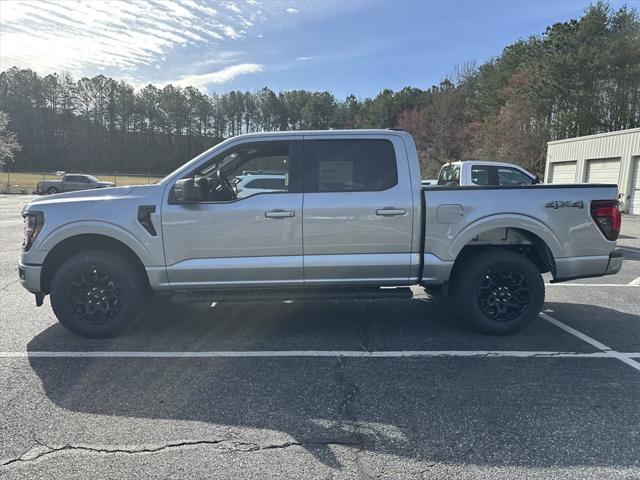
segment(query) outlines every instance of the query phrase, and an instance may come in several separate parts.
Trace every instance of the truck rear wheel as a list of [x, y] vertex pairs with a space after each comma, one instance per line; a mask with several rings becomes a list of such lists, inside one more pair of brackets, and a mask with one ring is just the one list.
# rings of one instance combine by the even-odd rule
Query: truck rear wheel
[[47, 189], [47, 193], [50, 194], [55, 194], [59, 193], [59, 189], [56, 187], [52, 186]]
[[455, 272], [452, 287], [452, 299], [464, 320], [474, 328], [484, 333], [499, 335], [504, 335], [517, 332], [537, 317], [543, 306], [545, 292], [543, 279], [537, 267], [523, 255], [503, 249], [489, 249], [470, 257], [462, 267]]
[[52, 307], [59, 321], [72, 332], [87, 338], [102, 338], [116, 336], [135, 318], [145, 293], [140, 272], [132, 266], [130, 261], [122, 255], [108, 250], [92, 250], [75, 255], [64, 262], [53, 277], [50, 290]]

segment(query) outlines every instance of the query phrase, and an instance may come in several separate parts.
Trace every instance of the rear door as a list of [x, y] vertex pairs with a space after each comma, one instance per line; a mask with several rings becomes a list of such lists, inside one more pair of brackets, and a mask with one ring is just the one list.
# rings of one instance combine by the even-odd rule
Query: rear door
[[64, 192], [81, 190], [87, 188], [87, 184], [83, 182], [84, 178], [80, 176], [74, 175], [68, 175], [63, 178], [63, 188]]
[[346, 284], [355, 285], [378, 284], [399, 285], [409, 283], [414, 207], [406, 150], [400, 137], [389, 136], [355, 135], [317, 136], [309, 135], [304, 139], [304, 192], [303, 226], [304, 270], [305, 284]]

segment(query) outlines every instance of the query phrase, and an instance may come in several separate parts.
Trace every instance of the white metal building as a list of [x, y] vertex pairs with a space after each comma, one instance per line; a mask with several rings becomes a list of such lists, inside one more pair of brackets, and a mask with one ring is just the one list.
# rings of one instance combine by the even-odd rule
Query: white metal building
[[602, 183], [617, 184], [621, 195], [621, 209], [629, 213], [640, 214], [640, 128], [631, 129], [549, 142], [548, 145], [545, 178], [545, 183]]

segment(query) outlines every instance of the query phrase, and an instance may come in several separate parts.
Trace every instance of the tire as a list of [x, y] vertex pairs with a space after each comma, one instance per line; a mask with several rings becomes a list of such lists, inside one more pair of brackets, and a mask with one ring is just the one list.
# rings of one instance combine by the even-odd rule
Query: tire
[[47, 194], [55, 194], [59, 193], [59, 189], [56, 187], [52, 186], [47, 189]]
[[463, 319], [475, 329], [484, 333], [496, 335], [505, 335], [518, 332], [537, 317], [543, 306], [545, 292], [543, 279], [537, 267], [523, 255], [507, 250], [497, 248], [483, 251], [465, 260], [466, 263], [454, 272], [451, 298]]
[[68, 259], [59, 268], [52, 279], [50, 291], [52, 308], [58, 319], [63, 325], [75, 334], [88, 338], [103, 338], [116, 336], [134, 320], [146, 293], [141, 272], [133, 266], [131, 260], [119, 253], [107, 250], [93, 250], [80, 253]]

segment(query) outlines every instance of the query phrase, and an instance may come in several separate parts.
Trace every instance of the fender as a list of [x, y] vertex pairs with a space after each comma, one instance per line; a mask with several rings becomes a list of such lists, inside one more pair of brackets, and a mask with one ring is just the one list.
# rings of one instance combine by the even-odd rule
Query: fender
[[544, 241], [555, 259], [561, 256], [562, 246], [559, 240], [550, 228], [535, 218], [520, 214], [497, 214], [491, 216], [478, 219], [468, 225], [457, 234], [452, 240], [449, 248], [447, 252], [450, 256], [450, 258], [455, 259], [463, 248], [476, 236], [485, 232], [498, 228], [517, 228], [534, 234]]
[[94, 234], [112, 238], [119, 241], [129, 247], [138, 257], [145, 267], [159, 266], [163, 265], [163, 257], [154, 256], [147, 245], [143, 244], [139, 239], [120, 226], [111, 222], [94, 220], [81, 220], [63, 225], [54, 230], [38, 242], [37, 249], [29, 252], [30, 256], [35, 256], [36, 252], [42, 253], [41, 263], [43, 262], [47, 254], [59, 243], [71, 237], [84, 234]]

